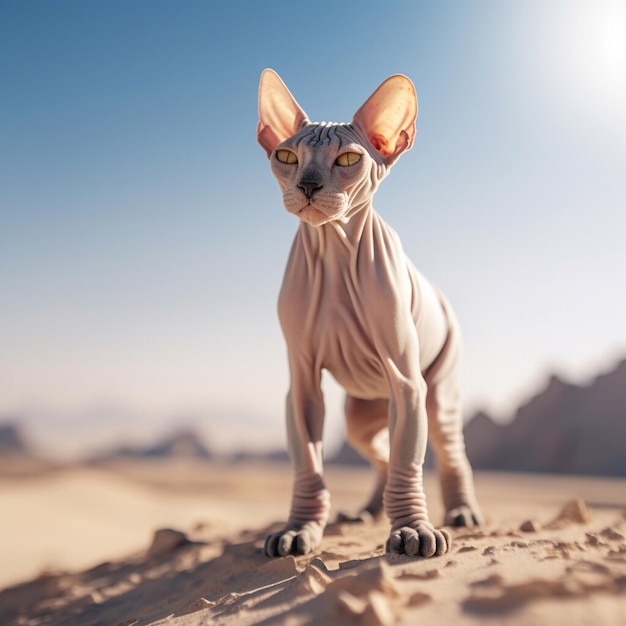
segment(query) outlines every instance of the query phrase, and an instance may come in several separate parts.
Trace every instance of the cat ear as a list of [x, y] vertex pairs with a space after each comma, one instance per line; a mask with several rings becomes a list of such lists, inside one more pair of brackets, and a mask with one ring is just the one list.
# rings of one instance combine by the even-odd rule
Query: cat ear
[[365, 134], [374, 148], [385, 157], [387, 164], [391, 165], [403, 152], [411, 148], [415, 134], [415, 122], [418, 110], [417, 96], [412, 81], [404, 75], [394, 75], [384, 81], [354, 115], [353, 124]]
[[277, 73], [270, 69], [265, 69], [261, 75], [259, 90], [259, 120], [257, 128], [257, 140], [265, 150], [269, 158], [276, 146], [295, 134], [305, 124], [309, 121], [306, 114], [291, 94]]

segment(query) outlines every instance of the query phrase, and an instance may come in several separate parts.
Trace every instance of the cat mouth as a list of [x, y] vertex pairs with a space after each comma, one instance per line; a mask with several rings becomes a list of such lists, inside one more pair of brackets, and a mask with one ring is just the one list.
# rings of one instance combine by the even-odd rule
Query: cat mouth
[[336, 216], [329, 216], [309, 202], [309, 203], [297, 211], [296, 215], [303, 221], [313, 226], [320, 226], [333, 220]]

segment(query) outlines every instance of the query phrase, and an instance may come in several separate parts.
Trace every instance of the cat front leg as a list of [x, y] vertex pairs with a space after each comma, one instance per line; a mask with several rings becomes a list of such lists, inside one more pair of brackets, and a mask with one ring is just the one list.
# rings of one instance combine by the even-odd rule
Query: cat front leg
[[278, 532], [267, 536], [264, 550], [267, 556], [272, 557], [285, 556], [290, 554], [301, 555], [308, 554], [319, 546], [328, 520], [330, 507], [330, 496], [323, 479], [322, 440], [324, 417], [324, 405], [319, 373], [315, 378], [313, 383], [292, 370], [292, 385], [287, 397], [286, 408], [288, 445], [294, 473], [294, 479], [290, 514], [286, 526]]
[[438, 530], [430, 523], [423, 486], [423, 465], [427, 443], [426, 385], [421, 375], [413, 369], [413, 376], [403, 375], [400, 369], [392, 365], [390, 372], [393, 376], [389, 409], [390, 455], [387, 484], [384, 494], [385, 509], [392, 526], [387, 545], [388, 552], [427, 557], [443, 555], [450, 550], [451, 536], [444, 530]]

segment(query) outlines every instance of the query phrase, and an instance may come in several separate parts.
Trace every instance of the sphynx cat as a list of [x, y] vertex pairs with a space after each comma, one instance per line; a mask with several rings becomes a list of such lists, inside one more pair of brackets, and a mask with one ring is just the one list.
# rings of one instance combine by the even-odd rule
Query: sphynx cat
[[322, 438], [325, 411], [321, 385], [322, 370], [327, 369], [347, 393], [345, 405], [348, 441], [377, 468], [377, 485], [358, 519], [378, 515], [384, 509], [392, 525], [386, 551], [426, 557], [447, 553], [452, 543], [448, 531], [435, 529], [429, 518], [421, 479], [428, 434], [435, 450], [445, 511], [445, 525], [466, 526], [480, 525], [482, 517], [475, 497], [472, 474], [464, 446], [458, 379], [461, 340], [458, 323], [446, 299], [411, 265], [396, 234], [372, 208], [373, 193], [398, 157], [413, 145], [418, 100], [411, 80], [398, 74], [384, 81], [347, 124], [312, 123], [274, 70], [266, 69], [260, 79], [257, 139], [266, 152], [281, 189], [285, 208], [301, 220], [289, 257], [278, 302], [279, 317], [287, 345], [291, 383], [286, 402], [288, 448], [295, 471], [290, 516], [284, 529], [267, 537], [264, 551], [269, 557], [308, 553], [319, 546], [329, 517], [330, 497], [323, 479]]

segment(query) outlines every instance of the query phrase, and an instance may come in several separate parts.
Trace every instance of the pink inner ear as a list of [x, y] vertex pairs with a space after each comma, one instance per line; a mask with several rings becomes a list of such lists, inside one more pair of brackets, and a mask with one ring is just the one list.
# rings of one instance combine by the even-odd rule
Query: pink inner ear
[[413, 84], [407, 77], [400, 75], [394, 75], [383, 82], [354, 115], [353, 123], [365, 133], [375, 150], [385, 158], [389, 164], [393, 163], [403, 152], [411, 147], [415, 133], [415, 120], [417, 116], [417, 100]]
[[387, 148], [387, 140], [383, 136], [378, 134], [374, 134], [369, 137], [369, 139], [373, 147], [378, 151], [387, 156], [391, 153]]

